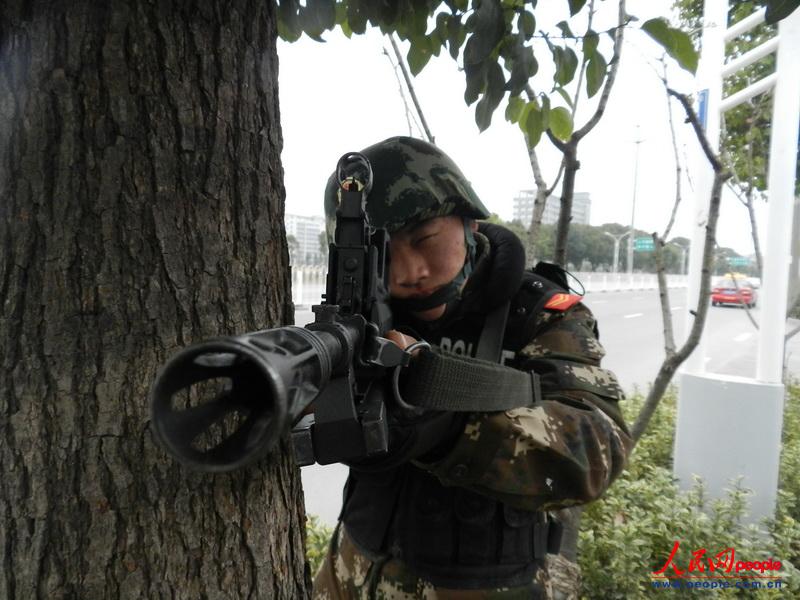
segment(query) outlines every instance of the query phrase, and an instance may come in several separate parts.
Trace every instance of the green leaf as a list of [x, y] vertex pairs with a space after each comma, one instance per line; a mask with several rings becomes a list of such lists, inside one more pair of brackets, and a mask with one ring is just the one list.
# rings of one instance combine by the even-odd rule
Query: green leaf
[[502, 40], [506, 30], [506, 26], [500, 0], [481, 0], [470, 17], [474, 19], [474, 31], [467, 41], [464, 52], [464, 64], [477, 64], [488, 58], [498, 44]]
[[596, 51], [599, 41], [599, 35], [593, 30], [589, 29], [584, 36], [582, 48], [585, 59], [589, 61]]
[[350, 0], [347, 6], [347, 21], [351, 30], [358, 35], [365, 33], [367, 22], [367, 17], [365, 9], [358, 0]]
[[508, 83], [508, 88], [513, 95], [521, 93], [527, 84], [530, 78], [534, 76], [538, 69], [538, 64], [535, 58], [532, 47], [525, 46], [520, 38], [517, 38], [520, 43], [514, 50], [514, 55]]
[[766, 10], [766, 22], [770, 24], [774, 24], [787, 17], [799, 7], [800, 7], [800, 0], [766, 0], [767, 9]]
[[518, 122], [525, 106], [525, 101], [518, 96], [510, 96], [505, 112], [505, 119], [512, 123]]
[[572, 118], [570, 113], [565, 107], [556, 107], [550, 111], [548, 125], [554, 136], [563, 141], [567, 141], [572, 134], [573, 126]]
[[551, 49], [556, 67], [556, 71], [554, 75], [554, 80], [558, 85], [563, 86], [569, 83], [574, 77], [578, 64], [577, 56], [571, 48], [561, 48], [554, 45]]
[[542, 114], [535, 102], [528, 102], [524, 109], [519, 122], [520, 127], [526, 136], [529, 148], [535, 147], [538, 143], [544, 130], [542, 119]]
[[428, 50], [431, 54], [435, 56], [439, 56], [442, 47], [445, 41], [441, 38], [434, 32], [434, 33], [427, 37], [428, 46]]
[[486, 88], [483, 96], [476, 106], [475, 118], [480, 131], [483, 131], [489, 127], [491, 123], [492, 115], [501, 101], [505, 93], [505, 81], [502, 68], [496, 62], [492, 62], [488, 65]]
[[415, 76], [419, 74], [429, 61], [432, 55], [432, 54], [426, 42], [416, 42], [412, 41], [407, 57], [409, 68], [412, 74]]
[[535, 16], [530, 12], [525, 10], [520, 13], [518, 20], [518, 28], [520, 32], [522, 32], [526, 40], [528, 40], [535, 34], [536, 24]]
[[566, 21], [562, 21], [557, 23], [556, 27], [560, 29], [564, 37], [569, 38], [573, 38], [575, 37]]
[[586, 2], [586, 0], [568, 0], [570, 13], [570, 16], [573, 16], [578, 13], [582, 9]]
[[541, 119], [543, 131], [547, 129], [549, 125], [550, 107], [551, 106], [550, 99], [547, 95], [541, 95]]
[[564, 88], [560, 87], [556, 87], [555, 90], [564, 100], [568, 106], [572, 109], [574, 106], [573, 101], [568, 92]]
[[299, 17], [304, 31], [311, 37], [319, 41], [323, 41], [319, 36], [325, 31], [333, 28], [336, 23], [336, 13], [335, 0], [307, 0], [305, 7], [301, 7]]
[[457, 59], [460, 47], [463, 43], [466, 37], [466, 31], [461, 22], [461, 15], [452, 15], [447, 24], [447, 38], [449, 53], [453, 59]]
[[601, 53], [596, 53], [588, 62], [586, 69], [586, 77], [587, 95], [591, 98], [598, 92], [602, 85], [606, 75], [607, 68], [607, 64]]
[[278, 7], [278, 35], [286, 41], [293, 42], [300, 38], [302, 34], [302, 28], [300, 25], [298, 17], [299, 3], [297, 0], [282, 0]]
[[436, 26], [434, 31], [439, 38], [443, 40], [447, 39], [447, 29], [450, 17], [447, 13], [438, 13], [436, 20]]
[[398, 19], [400, 16], [401, 10], [400, 3], [394, 2], [368, 2], [368, 6], [373, 8], [369, 16], [370, 21], [389, 28], [390, 30], [396, 28]]
[[669, 55], [676, 60], [681, 67], [693, 73], [697, 70], [698, 56], [696, 51], [688, 34], [670, 26], [666, 19], [662, 18], [655, 18], [647, 21], [642, 25], [642, 29], [664, 48]]
[[465, 64], [464, 69], [466, 81], [466, 88], [464, 98], [467, 105], [470, 105], [475, 102], [483, 91], [486, 83], [486, 77], [487, 65], [485, 61], [478, 64]]

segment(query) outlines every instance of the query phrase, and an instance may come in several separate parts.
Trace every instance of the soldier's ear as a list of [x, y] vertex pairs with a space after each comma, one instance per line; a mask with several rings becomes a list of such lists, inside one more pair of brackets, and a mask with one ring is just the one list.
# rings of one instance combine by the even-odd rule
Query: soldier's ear
[[469, 226], [471, 230], [473, 233], [477, 232], [478, 228], [478, 224], [476, 220], [470, 218], [469, 222]]

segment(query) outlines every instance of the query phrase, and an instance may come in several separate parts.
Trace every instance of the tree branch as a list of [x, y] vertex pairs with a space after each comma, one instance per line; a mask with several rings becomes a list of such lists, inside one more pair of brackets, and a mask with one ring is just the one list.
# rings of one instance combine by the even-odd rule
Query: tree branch
[[402, 82], [397, 72], [398, 66], [392, 60], [388, 52], [384, 46], [383, 52], [393, 69], [398, 85], [398, 89], [405, 108], [405, 114], [409, 130], [409, 136], [413, 136], [412, 119], [414, 124], [421, 133], [422, 129], [414, 117], [409, 107], [404, 89], [403, 90]]
[[667, 358], [671, 358], [675, 353], [675, 345], [673, 324], [663, 257], [664, 239], [659, 237], [657, 233], [653, 233], [652, 236], [654, 241], [655, 251], [656, 270], [658, 282], [664, 338], [665, 353]]
[[398, 47], [393, 34], [388, 34], [391, 44], [398, 62], [400, 66], [408, 89], [419, 118], [429, 142], [435, 143], [435, 140], [428, 126], [418, 100], [412, 83], [404, 61]]
[[536, 187], [536, 198], [535, 196], [531, 220], [528, 227], [528, 239], [527, 258], [528, 266], [534, 266], [537, 259], [536, 254], [536, 244], [547, 199], [549, 196], [546, 183], [543, 177], [536, 152], [534, 147], [528, 147], [529, 159], [533, 173]]
[[667, 93], [677, 99], [683, 107], [688, 119], [692, 126], [705, 155], [715, 172], [719, 172], [723, 170], [723, 166], [721, 161], [711, 148], [699, 119], [691, 104], [687, 96], [678, 92], [671, 88], [667, 87]]
[[[663, 241], [668, 240], [669, 234], [675, 221], [678, 208], [682, 200], [682, 170], [677, 143], [677, 137], [675, 128], [671, 101], [669, 95], [666, 96], [668, 113], [668, 119], [676, 168], [676, 187], [675, 200], [668, 224], [662, 236]], [[666, 63], [662, 55], [662, 63], [664, 71], [664, 77], [663, 81], [666, 81]]]
[[[578, 74], [578, 78], [574, 100], [572, 108], [572, 117], [574, 122], [577, 114], [577, 110], [579, 102], [581, 89], [586, 65], [588, 61], [586, 55], [583, 53], [581, 66]], [[595, 12], [594, 7], [595, 0], [590, 0], [588, 23], [587, 24], [587, 30], [591, 30], [592, 25]]]
[[667, 348], [667, 356], [662, 364], [640, 412], [631, 430], [635, 443], [639, 440], [646, 429], [668, 385], [678, 368], [694, 350], [699, 342], [709, 308], [711, 272], [714, 254], [716, 230], [719, 216], [723, 184], [730, 176], [719, 158], [711, 151], [709, 143], [694, 111], [686, 96], [675, 91], [668, 87], [665, 80], [665, 85], [668, 94], [677, 98], [682, 105], [709, 162], [714, 170], [714, 174], [706, 226], [706, 232], [703, 251], [700, 286], [700, 292], [696, 309], [692, 313], [695, 317], [687, 339], [683, 346], [671, 356]]
[[613, 55], [609, 64], [610, 68], [606, 78], [599, 102], [594, 114], [584, 126], [578, 130], [573, 132], [572, 139], [579, 140], [583, 138], [595, 127], [602, 117], [604, 113], [609, 99], [610, 93], [615, 81], [619, 66], [623, 42], [624, 32], [628, 19], [625, 7], [625, 0], [620, 0], [618, 11], [618, 26], [615, 32]]

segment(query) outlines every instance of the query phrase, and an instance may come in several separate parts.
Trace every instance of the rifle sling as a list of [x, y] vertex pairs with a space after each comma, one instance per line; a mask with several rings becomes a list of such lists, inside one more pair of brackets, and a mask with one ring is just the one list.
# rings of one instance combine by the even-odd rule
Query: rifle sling
[[464, 356], [443, 353], [437, 348], [427, 351], [420, 352], [404, 374], [402, 395], [406, 403], [429, 410], [438, 410], [460, 412], [482, 412], [501, 411], [530, 406], [541, 398], [539, 377], [536, 373], [521, 371], [494, 363]]
[[508, 314], [510, 307], [510, 300], [498, 306], [490, 312], [485, 321], [478, 343], [476, 354], [477, 359], [499, 363], [501, 362], [502, 354], [502, 348]]
[[407, 403], [424, 409], [460, 412], [484, 412], [499, 411], [528, 406], [541, 399], [539, 376], [535, 373], [521, 371], [500, 365], [502, 345], [510, 302], [506, 302], [497, 307], [488, 315], [478, 343], [476, 359], [452, 354], [445, 354], [436, 349], [418, 354], [404, 380], [403, 396]]

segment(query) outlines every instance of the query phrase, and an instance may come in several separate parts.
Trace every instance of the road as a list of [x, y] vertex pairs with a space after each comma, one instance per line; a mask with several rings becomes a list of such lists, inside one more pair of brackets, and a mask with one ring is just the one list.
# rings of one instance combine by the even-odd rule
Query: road
[[[627, 392], [639, 391], [646, 392], [648, 384], [653, 380], [664, 357], [663, 329], [657, 291], [629, 292], [588, 293], [584, 301], [598, 319], [601, 341], [607, 352], [603, 365], [614, 372]], [[704, 333], [706, 348], [706, 370], [712, 373], [731, 374], [747, 377], [754, 377], [758, 334], [741, 307], [710, 307], [708, 320]], [[336, 522], [341, 503], [341, 490], [348, 470], [341, 465], [303, 467], [302, 474], [307, 512], [318, 515], [324, 522], [332, 525]], [[682, 343], [686, 322], [686, 289], [675, 289], [670, 292], [671, 311], [673, 315], [677, 343]], [[800, 335], [793, 337], [787, 346], [788, 369], [791, 374], [800, 375]], [[300, 326], [313, 320], [311, 310], [297, 310], [294, 321]], [[761, 307], [751, 310], [752, 315], [758, 323]]]
[[[616, 373], [626, 391], [632, 391], [636, 388], [646, 392], [647, 385], [654, 379], [665, 356], [660, 304], [656, 290], [636, 292], [616, 292], [587, 294], [585, 304], [591, 308], [599, 323], [601, 341], [608, 352], [603, 365]], [[758, 333], [747, 317], [743, 308], [732, 306], [710, 307], [704, 334], [706, 371], [714, 373], [736, 375], [747, 377], [755, 377]], [[670, 292], [670, 303], [677, 343], [682, 343], [685, 334], [687, 305], [685, 289], [675, 289]], [[796, 335], [787, 346], [790, 372], [800, 374], [800, 340]], [[761, 306], [750, 311], [755, 321], [759, 322]]]

